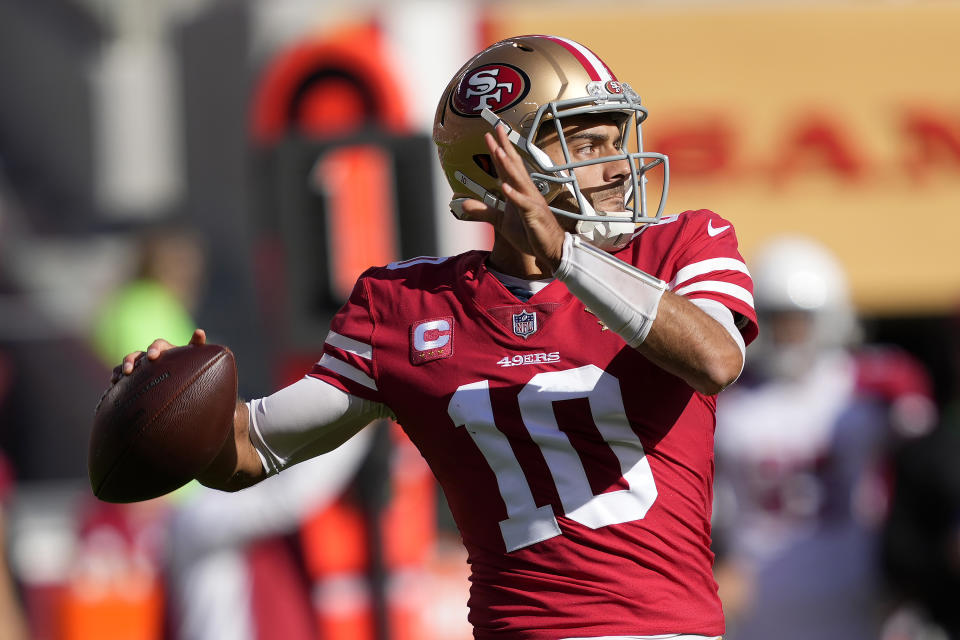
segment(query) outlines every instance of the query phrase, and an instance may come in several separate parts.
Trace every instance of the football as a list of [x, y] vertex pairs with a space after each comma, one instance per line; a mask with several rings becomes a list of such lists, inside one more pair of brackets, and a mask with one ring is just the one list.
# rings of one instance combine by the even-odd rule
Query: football
[[155, 361], [141, 356], [132, 371], [106, 390], [96, 408], [89, 446], [88, 469], [93, 493], [103, 501], [125, 503], [152, 499], [173, 491], [193, 479], [211, 463], [232, 430], [234, 409], [237, 399], [237, 373], [233, 353], [225, 346], [206, 344], [176, 347], [163, 352]]

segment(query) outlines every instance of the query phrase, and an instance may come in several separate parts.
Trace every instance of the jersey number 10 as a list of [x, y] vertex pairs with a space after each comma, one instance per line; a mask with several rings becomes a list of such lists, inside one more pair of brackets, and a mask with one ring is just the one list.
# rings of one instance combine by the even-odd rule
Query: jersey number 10
[[[540, 447], [558, 492], [565, 516], [592, 529], [642, 519], [657, 498], [657, 489], [642, 444], [626, 418], [619, 382], [614, 376], [593, 365], [587, 365], [580, 368], [536, 374], [519, 392], [518, 401], [523, 422], [533, 441]], [[461, 385], [452, 396], [447, 412], [457, 426], [464, 426], [494, 473], [508, 516], [499, 523], [507, 551], [514, 551], [561, 534], [560, 529], [551, 505], [537, 506], [524, 473], [506, 436], [495, 425], [488, 380]], [[560, 429], [553, 410], [553, 402], [586, 397], [597, 429], [618, 460], [622, 477], [628, 488], [594, 495], [580, 457], [568, 438]]]

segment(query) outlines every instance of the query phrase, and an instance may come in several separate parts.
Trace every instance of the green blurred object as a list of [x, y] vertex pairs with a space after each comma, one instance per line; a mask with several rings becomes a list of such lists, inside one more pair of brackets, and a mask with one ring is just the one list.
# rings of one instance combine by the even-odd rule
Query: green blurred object
[[152, 280], [139, 279], [123, 287], [107, 300], [94, 326], [93, 345], [98, 356], [111, 367], [120, 363], [125, 355], [134, 351], [143, 350], [155, 339], [162, 337], [174, 344], [187, 344], [196, 326], [191, 315], [177, 297], [166, 287]]

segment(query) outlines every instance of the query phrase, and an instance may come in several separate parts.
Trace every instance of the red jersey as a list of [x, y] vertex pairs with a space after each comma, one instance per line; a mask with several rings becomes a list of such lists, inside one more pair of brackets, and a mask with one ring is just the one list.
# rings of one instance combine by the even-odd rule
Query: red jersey
[[[712, 572], [710, 544], [715, 397], [703, 395], [650, 362], [604, 326], [557, 280], [523, 303], [484, 267], [488, 252], [474, 251], [447, 258], [418, 258], [368, 270], [359, 279], [348, 302], [334, 318], [323, 358], [310, 373], [348, 392], [387, 405], [427, 461], [445, 493], [467, 549], [471, 566], [470, 615], [476, 638], [557, 639], [570, 637], [675, 633], [722, 634], [723, 617]], [[746, 341], [757, 335], [751, 284], [730, 223], [706, 210], [675, 215], [642, 230], [616, 256], [663, 280], [680, 295], [717, 300], [740, 316]]]

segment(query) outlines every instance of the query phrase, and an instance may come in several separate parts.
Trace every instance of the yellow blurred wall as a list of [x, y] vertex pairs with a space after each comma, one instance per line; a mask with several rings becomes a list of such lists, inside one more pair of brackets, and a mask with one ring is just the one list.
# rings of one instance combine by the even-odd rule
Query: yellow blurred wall
[[939, 312], [954, 308], [960, 297], [960, 2], [867, 4], [829, 4], [630, 7], [622, 4], [497, 4], [489, 6], [488, 36], [493, 39], [524, 33], [548, 33], [570, 37], [589, 46], [638, 91], [651, 114], [644, 128], [646, 148], [671, 154], [671, 186], [667, 212], [708, 207], [735, 222], [745, 257], [766, 238], [785, 232], [809, 232], [835, 251], [849, 271], [855, 299], [862, 312], [883, 314]]

